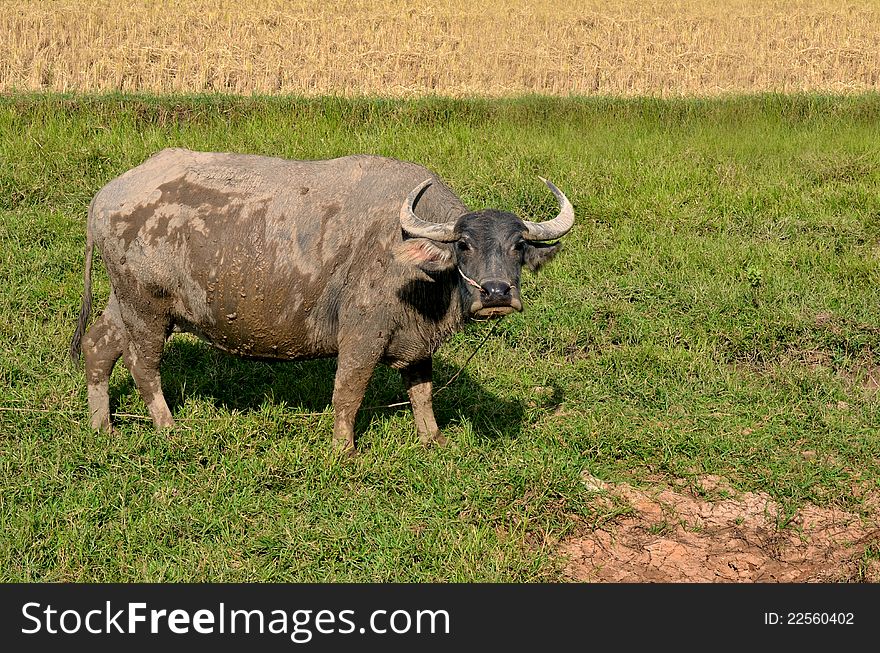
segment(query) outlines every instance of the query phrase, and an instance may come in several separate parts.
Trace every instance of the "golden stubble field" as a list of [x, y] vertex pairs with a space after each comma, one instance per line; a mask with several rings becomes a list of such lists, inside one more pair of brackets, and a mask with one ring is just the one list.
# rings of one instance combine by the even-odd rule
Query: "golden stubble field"
[[427, 4], [403, 0], [344, 0], [314, 1], [134, 0], [125, 3], [107, 0], [0, 0], [0, 91], [110, 91], [271, 93], [410, 96], [423, 94], [503, 96], [536, 93], [559, 95], [715, 95], [732, 93], [810, 91], [844, 93], [877, 90], [880, 85], [880, 0], [724, 0], [609, 0], [438, 0]]

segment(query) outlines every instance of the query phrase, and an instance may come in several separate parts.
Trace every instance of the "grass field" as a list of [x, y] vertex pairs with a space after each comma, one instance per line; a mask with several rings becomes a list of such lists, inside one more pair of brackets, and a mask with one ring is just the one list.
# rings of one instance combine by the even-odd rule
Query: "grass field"
[[0, 0], [0, 92], [13, 90], [261, 93], [265, 94], [418, 96], [423, 94], [508, 96], [529, 93], [561, 95], [709, 95], [764, 92], [811, 92], [848, 93], [880, 90], [880, 7], [876, 0], [725, 0], [580, 0], [572, 3], [559, 0], [446, 0], [422, 4], [401, 0], [359, 1], [256, 0], [246, 3], [211, 0], [158, 1]]
[[[709, 101], [640, 99], [392, 100], [191, 97], [12, 95], [0, 101], [0, 342], [0, 581], [539, 581], [560, 579], [555, 543], [574, 528], [602, 524], [626, 507], [599, 502], [582, 483], [582, 474], [644, 486], [712, 474], [727, 477], [736, 489], [767, 492], [791, 513], [808, 502], [868, 514], [875, 510], [880, 474], [878, 393], [880, 337], [880, 97], [761, 96]], [[358, 420], [362, 455], [341, 465], [330, 453], [333, 360], [272, 365], [229, 358], [188, 337], [175, 336], [167, 346], [162, 379], [179, 426], [158, 436], [146, 420], [122, 416], [112, 437], [88, 430], [84, 378], [65, 358], [81, 295], [86, 206], [97, 188], [162, 147], [171, 145], [312, 159], [363, 151], [416, 160], [436, 169], [471, 206], [496, 206], [540, 218], [556, 206], [535, 175], [552, 178], [572, 199], [578, 220], [560, 256], [539, 275], [524, 275], [525, 314], [505, 318], [494, 336], [434, 405], [450, 446], [427, 450], [418, 445], [408, 408], [368, 411]], [[486, 325], [473, 325], [441, 348], [434, 377], [438, 387], [451, 377], [483, 336]], [[146, 409], [121, 365], [110, 384], [116, 412], [145, 417]], [[396, 372], [380, 369], [364, 404], [386, 404], [406, 397]], [[107, 278], [99, 264], [95, 276], [99, 307], [108, 297]]]

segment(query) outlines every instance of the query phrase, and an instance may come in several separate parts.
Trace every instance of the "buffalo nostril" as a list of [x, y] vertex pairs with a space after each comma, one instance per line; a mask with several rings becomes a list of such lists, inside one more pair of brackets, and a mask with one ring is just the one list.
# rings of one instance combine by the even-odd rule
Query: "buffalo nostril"
[[491, 299], [495, 300], [510, 297], [511, 285], [505, 282], [498, 280], [491, 280], [483, 283], [481, 290]]

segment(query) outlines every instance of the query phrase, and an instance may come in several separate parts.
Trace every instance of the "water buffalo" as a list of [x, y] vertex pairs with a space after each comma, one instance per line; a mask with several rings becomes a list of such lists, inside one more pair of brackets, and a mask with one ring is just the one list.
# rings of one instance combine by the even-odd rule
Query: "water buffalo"
[[[545, 180], [561, 206], [558, 217], [533, 223], [510, 213], [491, 209], [472, 211], [431, 171], [416, 164], [377, 156], [357, 155], [329, 160], [299, 161], [261, 156], [166, 149], [108, 183], [94, 196], [88, 211], [83, 301], [69, 352], [76, 363], [83, 351], [91, 426], [110, 430], [108, 384], [112, 368], [121, 355], [158, 429], [175, 423], [163, 396], [159, 371], [164, 342], [172, 331], [192, 332], [222, 350], [254, 359], [284, 360], [338, 356], [333, 395], [335, 443], [346, 449], [354, 449], [354, 420], [375, 366], [381, 362], [400, 370], [411, 401], [417, 431], [423, 443], [443, 442], [432, 408], [432, 355], [442, 342], [472, 318], [498, 317], [523, 309], [519, 290], [521, 265], [537, 270], [557, 253], [560, 243], [547, 243], [567, 233], [574, 223], [573, 207], [562, 192]], [[99, 248], [112, 286], [109, 301], [101, 316], [85, 331], [91, 311], [91, 270], [94, 246]]]

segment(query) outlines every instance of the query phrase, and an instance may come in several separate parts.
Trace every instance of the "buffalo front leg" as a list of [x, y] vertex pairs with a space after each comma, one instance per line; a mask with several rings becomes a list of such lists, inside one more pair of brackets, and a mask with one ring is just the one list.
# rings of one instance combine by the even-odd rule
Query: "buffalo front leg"
[[350, 454], [355, 452], [354, 424], [357, 412], [361, 405], [367, 387], [379, 358], [378, 353], [372, 354], [362, 351], [340, 349], [333, 394], [334, 421], [333, 442], [336, 447]]
[[111, 295], [107, 306], [102, 314], [87, 331], [83, 339], [82, 346], [85, 367], [91, 427], [97, 430], [111, 431], [109, 396], [109, 380], [114, 366], [127, 346], [125, 328], [121, 320], [115, 296]]
[[433, 410], [432, 397], [432, 358], [427, 359], [413, 363], [401, 369], [401, 375], [407, 389], [412, 408], [416, 428], [420, 441], [426, 445], [432, 444], [445, 445], [446, 439], [442, 435], [436, 422]]

